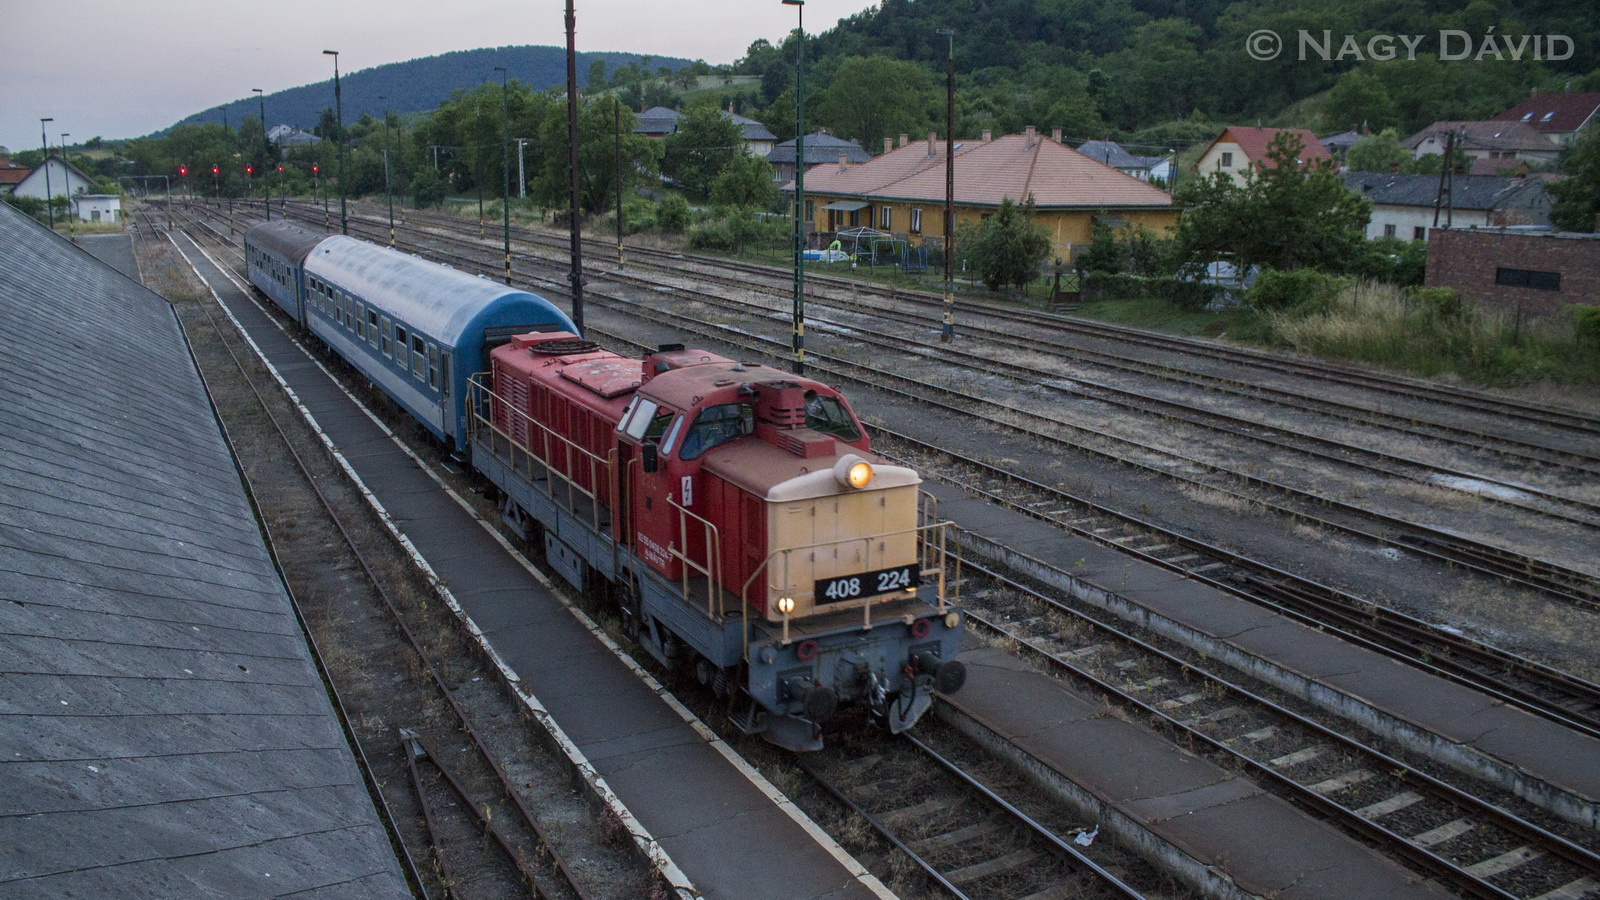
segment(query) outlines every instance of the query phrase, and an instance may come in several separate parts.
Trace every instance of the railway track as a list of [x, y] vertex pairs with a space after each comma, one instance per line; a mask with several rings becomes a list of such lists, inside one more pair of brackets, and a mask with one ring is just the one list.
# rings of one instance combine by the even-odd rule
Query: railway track
[[[1128, 551], [1136, 551], [1142, 534], [1177, 551], [1142, 555], [1160, 565], [1200, 577], [1234, 593], [1243, 593], [1321, 627], [1336, 627], [1351, 638], [1412, 662], [1429, 665], [1448, 677], [1504, 697], [1530, 710], [1587, 730], [1600, 729], [1600, 696], [1593, 685], [1520, 657], [1500, 651], [1214, 545], [1208, 544], [993, 467], [961, 454], [940, 450], [946, 457], [982, 471], [979, 478], [1026, 486], [1038, 496], [1026, 510], [1065, 508], [1067, 514], [1051, 517], [1059, 525], [1089, 513], [1103, 518], [1088, 528], [1072, 527], [1072, 531]], [[1534, 580], [1528, 574], [1540, 572], [1538, 562], [1515, 557], [1482, 558], [1484, 548], [1464, 547], [1452, 536], [1423, 532], [1415, 536], [1414, 545], [1452, 561], [1478, 551], [1479, 567], [1512, 581], [1550, 587], [1578, 603], [1592, 603], [1592, 595], [1568, 588], [1565, 574]], [[833, 375], [864, 381], [875, 388], [897, 391], [925, 403], [932, 402], [918, 383], [879, 369], [862, 375], [843, 360], [818, 359]], [[717, 324], [690, 320], [687, 325], [780, 357], [788, 345]], [[682, 317], [630, 303], [629, 312], [682, 328], [687, 324]], [[1106, 521], [1115, 520], [1116, 535], [1109, 542], [1103, 535]], [[1362, 533], [1371, 540], [1388, 545], [1387, 537]], [[945, 471], [943, 463], [923, 467], [925, 471]], [[911, 439], [883, 428], [884, 433], [901, 440]], [[1298, 510], [1283, 510], [1286, 515], [1301, 516]], [[472, 258], [462, 256], [456, 261], [466, 265]]]
[[1123, 854], [1111, 865], [1094, 861], [1085, 850], [1094, 840], [1061, 836], [985, 785], [982, 780], [909, 733], [858, 747], [848, 746], [799, 758], [798, 765], [824, 790], [917, 867], [930, 882], [957, 898], [1022, 898], [1029, 900], [1065, 900], [1069, 898], [1137, 898], [1145, 895], [1110, 866], [1133, 866], [1132, 877], [1156, 884], [1162, 879]]
[[1139, 720], [1152, 723], [1182, 745], [1228, 767], [1382, 849], [1414, 869], [1470, 897], [1580, 896], [1600, 884], [1600, 857], [1588, 849], [1507, 812], [1358, 741], [1327, 728], [1262, 695], [1249, 692], [1190, 658], [1180, 658], [1119, 628], [1060, 603], [1039, 591], [968, 561], [964, 566], [964, 604], [971, 622], [1015, 644], [1072, 681], [1112, 700]]
[[[252, 497], [265, 498], [263, 522], [291, 522], [294, 539], [269, 535], [269, 548], [302, 558], [285, 566], [291, 587], [301, 581], [300, 595], [316, 596], [321, 606], [305, 619], [312, 641], [338, 647], [341, 664], [322, 663], [355, 747], [374, 776], [376, 795], [423, 897], [496, 897], [520, 895], [581, 900], [649, 891], [656, 875], [645, 862], [612, 848], [600, 824], [568, 834], [567, 845], [582, 847], [585, 859], [577, 863], [552, 839], [532, 804], [565, 823], [595, 819], [592, 805], [575, 792], [548, 787], [573, 781], [568, 762], [535, 739], [521, 704], [428, 586], [393, 574], [413, 571], [395, 555], [388, 534], [360, 521], [366, 509], [327, 454], [304, 451], [309, 439], [287, 423], [275, 385], [264, 390], [258, 363], [231, 322], [222, 321], [212, 301], [201, 301], [185, 327], [202, 327], [209, 336], [197, 358], [225, 427], [250, 428], [250, 441], [235, 443]], [[308, 545], [354, 563], [331, 590], [321, 564], [303, 559]], [[405, 724], [398, 733], [384, 723], [402, 717]], [[480, 852], [490, 842], [504, 850], [499, 855]], [[237, 413], [246, 396], [254, 414]], [[433, 864], [418, 865], [422, 849]], [[440, 799], [446, 788], [456, 799]]]
[[[1510, 825], [1494, 818], [1496, 811], [1470, 813], [1474, 818], [1458, 815], [1429, 830], [1401, 837], [1396, 831], [1391, 838], [1384, 827], [1376, 826], [1376, 831], [1412, 849], [1396, 851], [1405, 856], [1420, 855], [1430, 867], [1441, 864], [1430, 848], [1469, 833], [1484, 835], [1493, 832], [1494, 838], [1474, 838], [1474, 845], [1490, 855], [1459, 864], [1453, 860], [1443, 860], [1444, 867], [1436, 871], [1461, 879], [1461, 890], [1469, 896], [1540, 896], [1526, 885], [1542, 886], [1552, 891], [1579, 891], [1596, 872], [1591, 854], [1560, 839], [1514, 819]], [[1392, 760], [1380, 757], [1368, 767], [1336, 774], [1313, 783], [1324, 787], [1320, 792], [1301, 783], [1300, 793], [1327, 794], [1330, 790], [1327, 782], [1369, 790], [1375, 786], [1367, 769], [1387, 767]], [[1342, 809], [1342, 815], [1367, 819], [1367, 825], [1346, 822], [1345, 826], [1362, 833], [1373, 830], [1369, 816], [1380, 817], [1408, 809], [1411, 816], [1423, 811], [1419, 800], [1395, 801], [1407, 792], [1398, 790], [1378, 802], [1395, 808], [1380, 814], [1365, 806], [1359, 810]], [[1268, 769], [1293, 767], [1334, 756], [1332, 751], [1303, 747], [1267, 760]], [[1443, 802], [1459, 810], [1481, 805], [1465, 794], [1448, 795], [1453, 789], [1441, 784], [1440, 788], [1447, 796]], [[1160, 701], [1169, 702], [1184, 699], [1186, 693]], [[1340, 742], [1349, 740], [1328, 732], [1330, 739]], [[1008, 636], [1020, 641], [1024, 637], [1007, 630]], [[1299, 801], [1313, 806], [1315, 801], [1308, 796]], [[1501, 882], [1514, 884], [1514, 890], [1497, 885]], [[1160, 686], [1145, 681], [1144, 689]], [[1314, 723], [1306, 723], [1311, 730], [1321, 729]], [[1190, 663], [1177, 663], [1182, 668], [1193, 668]], [[997, 872], [1009, 867], [997, 862]], [[1401, 776], [1408, 785], [1414, 776]]]
[[[1161, 446], [951, 388], [940, 388], [881, 366], [869, 366], [815, 353], [815, 363], [871, 384], [896, 383], [922, 392], [922, 398], [957, 413], [989, 420], [1023, 420], [1019, 431], [1122, 464], [1129, 463], [1164, 478], [1179, 480], [1269, 507], [1274, 511], [1378, 545], [1400, 548], [1447, 564], [1466, 567], [1558, 597], [1583, 608], [1600, 610], [1600, 580], [1594, 574], [1497, 546], [1473, 537], [1376, 510], [1370, 502], [1348, 502], [1313, 487], [1251, 473], [1248, 469], [1174, 452]], [[1289, 447], [1341, 466], [1356, 466], [1429, 484], [1472, 484], [1493, 503], [1502, 503], [1585, 528], [1600, 529], [1600, 505], [1478, 475], [1370, 451], [1348, 443], [1283, 432], [1267, 435], [1259, 426], [1238, 419], [1191, 413], [1180, 404], [1145, 398], [1136, 403], [1147, 413], [1199, 423], [1210, 418], [1212, 431], [1226, 431], [1275, 448]], [[812, 317], [813, 333], [833, 328], [886, 353], [911, 354], [912, 358], [950, 358], [954, 352], [939, 345], [873, 337], [851, 326]], [[962, 354], [973, 371], [1002, 372], [1021, 384], [1040, 385], [1039, 389], [1081, 396], [1084, 388], [1052, 386], [1049, 372], [997, 363], [989, 356]], [[718, 331], [763, 352], [781, 355], [783, 341], [759, 338], [748, 331], [678, 315], [676, 325], [706, 332]], [[450, 238], [454, 248], [436, 252], [451, 254], [458, 264], [476, 266], [492, 275], [496, 259], [473, 242]], [[770, 319], [772, 311], [687, 288], [675, 290], [734, 313]], [[591, 275], [591, 281], [611, 280], [643, 290], [658, 291], [658, 283], [626, 273], [601, 271]], [[1519, 533], [1513, 522], [1496, 529], [1499, 535]], [[532, 260], [561, 272], [556, 260]], [[1100, 399], [1117, 392], [1099, 391]], [[609, 302], [629, 302], [613, 296]]]

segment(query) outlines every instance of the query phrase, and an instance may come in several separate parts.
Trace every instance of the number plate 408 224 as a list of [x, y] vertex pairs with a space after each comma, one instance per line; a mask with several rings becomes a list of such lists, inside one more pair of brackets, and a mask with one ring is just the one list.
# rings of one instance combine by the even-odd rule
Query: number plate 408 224
[[916, 585], [914, 567], [906, 565], [857, 574], [816, 581], [814, 604], [820, 606], [864, 598], [907, 589]]

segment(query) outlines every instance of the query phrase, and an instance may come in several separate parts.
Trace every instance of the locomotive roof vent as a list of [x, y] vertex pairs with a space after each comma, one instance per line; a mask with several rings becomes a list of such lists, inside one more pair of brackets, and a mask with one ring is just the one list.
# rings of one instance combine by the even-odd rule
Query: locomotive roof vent
[[777, 381], [757, 383], [755, 389], [757, 394], [756, 417], [781, 429], [804, 428], [806, 421], [804, 388], [792, 381]]
[[592, 352], [599, 349], [599, 345], [595, 342], [582, 339], [573, 338], [565, 339], [546, 340], [533, 345], [528, 348], [530, 353], [541, 356], [561, 356]]

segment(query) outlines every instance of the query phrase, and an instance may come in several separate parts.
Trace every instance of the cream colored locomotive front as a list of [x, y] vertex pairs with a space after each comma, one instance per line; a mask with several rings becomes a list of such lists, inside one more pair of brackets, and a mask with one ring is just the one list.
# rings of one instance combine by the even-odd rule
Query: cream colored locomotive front
[[831, 469], [807, 473], [774, 486], [767, 494], [769, 557], [766, 572], [769, 599], [766, 618], [771, 621], [851, 610], [914, 596], [920, 573], [918, 534], [919, 476], [910, 468], [869, 463], [848, 453]]

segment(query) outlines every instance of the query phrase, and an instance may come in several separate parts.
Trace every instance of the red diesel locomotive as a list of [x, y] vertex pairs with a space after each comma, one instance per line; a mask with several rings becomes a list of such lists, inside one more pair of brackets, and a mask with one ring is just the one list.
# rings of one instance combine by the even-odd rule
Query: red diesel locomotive
[[491, 372], [474, 377], [467, 403], [472, 464], [499, 489], [503, 519], [528, 540], [541, 540], [549, 562], [578, 589], [607, 588], [618, 600], [625, 629], [666, 666], [692, 666], [701, 679], [729, 697], [730, 716], [739, 727], [797, 751], [820, 748], [821, 724], [842, 706], [864, 706], [898, 733], [916, 723], [936, 693], [957, 691], [965, 679], [958, 652], [963, 617], [946, 591], [954, 554], [913, 469], [888, 464], [870, 452], [868, 437], [844, 398], [825, 384], [672, 344], [638, 360], [610, 354], [566, 331], [517, 335], [491, 352]]

